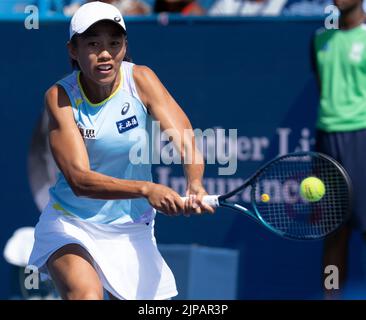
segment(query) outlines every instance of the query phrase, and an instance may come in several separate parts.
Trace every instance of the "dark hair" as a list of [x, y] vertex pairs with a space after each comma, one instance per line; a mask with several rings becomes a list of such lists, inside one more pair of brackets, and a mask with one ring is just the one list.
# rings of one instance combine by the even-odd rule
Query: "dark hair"
[[[126, 53], [124, 58], [123, 61], [132, 62], [132, 59], [129, 53], [127, 42], [127, 35], [124, 31], [123, 33], [127, 48], [126, 49]], [[77, 38], [79, 38], [83, 36], [84, 35], [79, 34], [75, 34], [71, 39], [70, 42], [72, 46], [77, 47]], [[70, 57], [70, 59], [71, 65], [73, 70], [80, 70], [80, 66], [79, 66], [78, 62]]]

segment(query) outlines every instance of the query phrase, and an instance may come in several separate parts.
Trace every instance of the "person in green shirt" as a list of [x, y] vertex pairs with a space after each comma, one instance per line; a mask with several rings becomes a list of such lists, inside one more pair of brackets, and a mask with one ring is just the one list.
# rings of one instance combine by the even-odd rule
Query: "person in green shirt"
[[353, 190], [353, 209], [351, 221], [337, 233], [325, 240], [323, 260], [323, 273], [326, 266], [333, 265], [338, 266], [339, 276], [339, 289], [328, 289], [324, 287], [326, 299], [341, 298], [347, 273], [348, 244], [352, 228], [356, 227], [360, 229], [366, 240], [366, 203], [363, 199], [363, 193], [366, 188], [366, 35], [365, 14], [362, 7], [362, 0], [333, 0], [340, 12], [339, 21], [339, 29], [321, 29], [316, 32], [312, 45], [313, 60], [320, 90], [320, 99], [316, 129], [316, 151], [328, 154], [339, 162], [349, 174], [352, 182]]

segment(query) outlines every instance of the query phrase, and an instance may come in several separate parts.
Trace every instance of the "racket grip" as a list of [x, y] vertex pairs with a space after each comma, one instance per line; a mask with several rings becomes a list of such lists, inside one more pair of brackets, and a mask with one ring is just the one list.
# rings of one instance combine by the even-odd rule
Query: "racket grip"
[[[203, 202], [208, 205], [215, 208], [219, 206], [219, 202], [218, 199], [219, 195], [205, 195], [207, 196], [203, 196]], [[184, 201], [185, 202], [188, 197], [181, 197], [182, 201]]]

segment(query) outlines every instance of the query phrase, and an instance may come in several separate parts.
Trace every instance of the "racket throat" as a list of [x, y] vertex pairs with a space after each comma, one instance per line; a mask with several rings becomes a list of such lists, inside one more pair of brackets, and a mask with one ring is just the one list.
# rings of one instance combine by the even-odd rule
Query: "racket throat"
[[248, 209], [243, 206], [240, 205], [235, 203], [233, 204], [226, 202], [222, 203], [221, 202], [221, 206], [227, 207], [235, 210], [247, 215], [252, 218], [256, 221], [258, 222], [258, 217], [252, 212]]

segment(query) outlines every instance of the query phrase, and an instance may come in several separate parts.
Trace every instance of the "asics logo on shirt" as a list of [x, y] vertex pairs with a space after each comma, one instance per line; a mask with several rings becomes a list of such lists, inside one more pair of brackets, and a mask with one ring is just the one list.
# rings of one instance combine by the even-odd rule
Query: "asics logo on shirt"
[[129, 112], [130, 105], [127, 101], [126, 103], [124, 103], [122, 107], [121, 114], [123, 115], [127, 114], [128, 110]]

